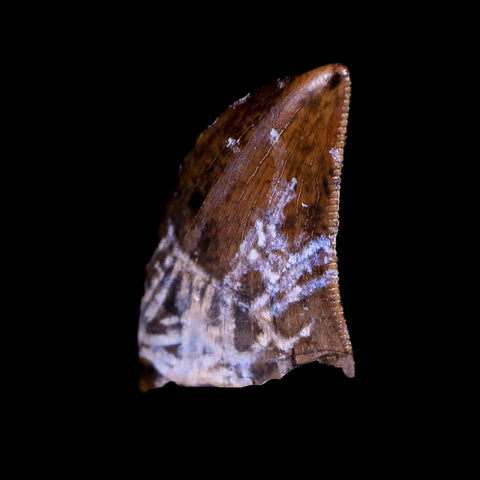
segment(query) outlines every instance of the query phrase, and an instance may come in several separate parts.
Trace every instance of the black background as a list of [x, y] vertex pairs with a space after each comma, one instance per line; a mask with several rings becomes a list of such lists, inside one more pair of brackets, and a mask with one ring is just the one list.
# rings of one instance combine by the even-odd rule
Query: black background
[[[131, 460], [140, 477], [144, 466], [152, 466], [158, 476], [192, 467], [199, 473], [258, 471], [258, 463], [269, 467], [324, 475], [327, 466], [337, 476], [350, 466], [357, 472], [391, 477], [391, 471], [418, 472], [420, 458], [430, 474], [432, 465], [442, 468], [451, 460], [457, 476], [460, 464], [450, 451], [459, 442], [474, 416], [466, 407], [477, 377], [461, 378], [464, 367], [477, 364], [466, 356], [476, 352], [475, 336], [469, 334], [476, 314], [459, 312], [467, 294], [463, 287], [476, 284], [459, 275], [456, 264], [468, 257], [459, 236], [462, 208], [469, 203], [460, 199], [474, 157], [458, 154], [468, 137], [463, 114], [446, 114], [447, 108], [459, 104], [470, 111], [476, 55], [470, 53], [472, 27], [465, 21], [476, 16], [467, 9], [455, 15], [452, 6], [419, 9], [409, 2], [350, 6], [336, 2], [257, 3], [164, 3], [148, 9], [141, 6], [79, 7], [25, 6], [15, 19], [6, 17], [5, 74], [13, 83], [3, 92], [14, 108], [6, 114], [5, 139], [13, 141], [12, 174], [5, 172], [4, 185], [18, 182], [4, 207], [13, 213], [26, 191], [29, 196], [16, 220], [27, 230], [20, 239], [16, 227], [5, 233], [26, 242], [18, 256], [6, 249], [4, 257], [28, 261], [8, 283], [21, 295], [17, 302], [4, 293], [5, 305], [14, 305], [14, 316], [4, 314], [4, 324], [13, 324], [19, 335], [4, 334], [3, 343], [15, 349], [5, 366], [15, 377], [15, 386], [4, 377], [5, 398], [16, 395], [16, 383], [23, 386], [16, 410], [4, 410], [5, 423], [13, 419], [15, 434], [8, 443], [21, 447], [16, 469], [28, 464], [38, 471], [40, 464], [25, 453], [28, 442], [49, 470], [66, 462], [70, 471], [124, 470]], [[167, 387], [146, 393], [138, 392], [137, 325], [146, 265], [158, 242], [157, 231], [167, 200], [175, 186], [178, 167], [200, 133], [233, 102], [258, 87], [282, 77], [299, 74], [333, 61], [348, 66], [353, 84], [342, 180], [338, 250], [341, 295], [356, 364], [356, 377], [348, 380], [339, 369], [313, 364], [296, 369], [281, 380], [241, 389]]]
[[[370, 428], [380, 437], [390, 428], [409, 428], [412, 410], [425, 420], [431, 417], [430, 387], [437, 386], [418, 330], [430, 327], [421, 272], [410, 252], [422, 247], [421, 237], [411, 234], [425, 218], [414, 215], [420, 191], [419, 166], [412, 155], [412, 141], [421, 138], [423, 112], [411, 95], [422, 75], [417, 66], [427, 58], [428, 46], [412, 50], [405, 40], [416, 27], [415, 17], [410, 18], [409, 29], [394, 27], [389, 16], [377, 21], [345, 23], [340, 14], [302, 9], [275, 20], [246, 5], [234, 16], [198, 16], [192, 11], [179, 17], [165, 12], [148, 15], [110, 12], [80, 29], [59, 60], [63, 86], [68, 92], [65, 108], [78, 117], [65, 131], [74, 171], [63, 187], [79, 193], [74, 218], [81, 221], [73, 234], [86, 246], [82, 295], [95, 301], [78, 304], [79, 324], [83, 326], [77, 358], [80, 374], [73, 380], [65, 374], [75, 393], [101, 419], [121, 430], [131, 426], [143, 433], [183, 431], [201, 443], [202, 432], [253, 431], [272, 429], [282, 438], [284, 424], [293, 432], [342, 437], [348, 433], [357, 443]], [[202, 131], [231, 104], [259, 86], [333, 62], [341, 62], [351, 70], [352, 93], [341, 189], [340, 226], [337, 242], [341, 296], [356, 363], [356, 377], [348, 380], [339, 369], [313, 364], [298, 368], [282, 379], [243, 389], [188, 388], [171, 385], [146, 393], [139, 393], [136, 333], [146, 265], [158, 242], [157, 231], [168, 199], [175, 186], [178, 167]]]

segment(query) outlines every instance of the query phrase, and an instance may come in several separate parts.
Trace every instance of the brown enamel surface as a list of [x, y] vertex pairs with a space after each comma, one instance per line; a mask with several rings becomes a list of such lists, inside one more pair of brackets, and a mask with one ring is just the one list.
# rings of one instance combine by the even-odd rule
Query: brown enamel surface
[[[331, 65], [292, 79], [287, 79], [283, 88], [279, 82], [260, 89], [243, 103], [234, 105], [200, 136], [182, 168], [176, 197], [170, 202], [167, 215], [173, 219], [185, 250], [191, 253], [202, 251], [197, 260], [209, 269], [214, 261], [220, 276], [224, 274], [249, 223], [249, 213], [275, 201], [275, 195], [267, 196], [271, 185], [279, 178], [299, 178], [297, 202], [288, 206], [286, 228], [292, 239], [305, 229], [313, 235], [337, 231], [337, 217], [328, 214], [338, 210], [336, 195], [340, 186], [340, 165], [332, 161], [329, 151], [336, 145], [339, 135], [343, 137], [346, 126], [344, 115], [348, 108], [350, 81], [347, 70], [342, 65]], [[284, 145], [281, 152], [271, 146], [267, 139], [272, 128], [280, 133]], [[236, 139], [239, 147], [231, 149], [226, 146], [229, 138]], [[301, 202], [315, 206], [307, 210], [300, 208]]]

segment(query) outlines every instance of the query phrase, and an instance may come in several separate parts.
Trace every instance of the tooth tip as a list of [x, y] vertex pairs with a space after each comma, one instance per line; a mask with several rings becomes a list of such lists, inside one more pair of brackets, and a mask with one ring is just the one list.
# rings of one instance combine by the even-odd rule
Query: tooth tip
[[344, 77], [349, 76], [349, 72], [348, 68], [344, 65], [340, 63], [336, 63], [330, 65], [335, 73], [338, 73]]
[[349, 76], [349, 69], [339, 62], [314, 69], [304, 74], [297, 77], [296, 86], [295, 87], [310, 93], [316, 92], [320, 93], [327, 87], [332, 86], [336, 87], [340, 84], [340, 88], [347, 89], [350, 83]]

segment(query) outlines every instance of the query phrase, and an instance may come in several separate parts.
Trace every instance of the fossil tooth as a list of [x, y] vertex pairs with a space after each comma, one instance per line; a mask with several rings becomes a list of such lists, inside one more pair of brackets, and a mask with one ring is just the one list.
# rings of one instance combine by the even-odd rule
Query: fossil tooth
[[259, 89], [236, 102], [200, 135], [182, 166], [176, 191], [170, 200], [160, 228], [160, 242], [147, 267], [147, 276], [138, 330], [139, 356], [143, 369], [140, 382], [141, 391], [159, 387], [171, 381], [181, 385], [196, 386], [242, 387], [281, 377], [299, 365], [315, 361], [342, 368], [347, 377], [355, 376], [352, 349], [340, 300], [336, 251], [340, 182], [350, 94], [350, 77], [346, 66], [331, 64], [295, 77], [283, 79]]

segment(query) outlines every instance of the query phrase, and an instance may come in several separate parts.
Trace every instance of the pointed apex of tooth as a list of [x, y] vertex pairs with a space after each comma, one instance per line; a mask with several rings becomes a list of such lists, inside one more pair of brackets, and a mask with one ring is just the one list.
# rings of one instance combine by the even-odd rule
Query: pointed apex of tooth
[[350, 83], [349, 72], [347, 68], [341, 64], [337, 63], [315, 69], [301, 75], [296, 78], [297, 82], [304, 85], [308, 92], [321, 92], [326, 87], [331, 89], [341, 85], [347, 85]]
[[[284, 97], [287, 103], [291, 102], [292, 106], [297, 103], [305, 105], [311, 104], [315, 108], [340, 101], [348, 101], [350, 92], [350, 77], [348, 69], [341, 64], [337, 63], [318, 68], [292, 78], [288, 85], [284, 91]], [[325, 96], [326, 102], [321, 101]]]

